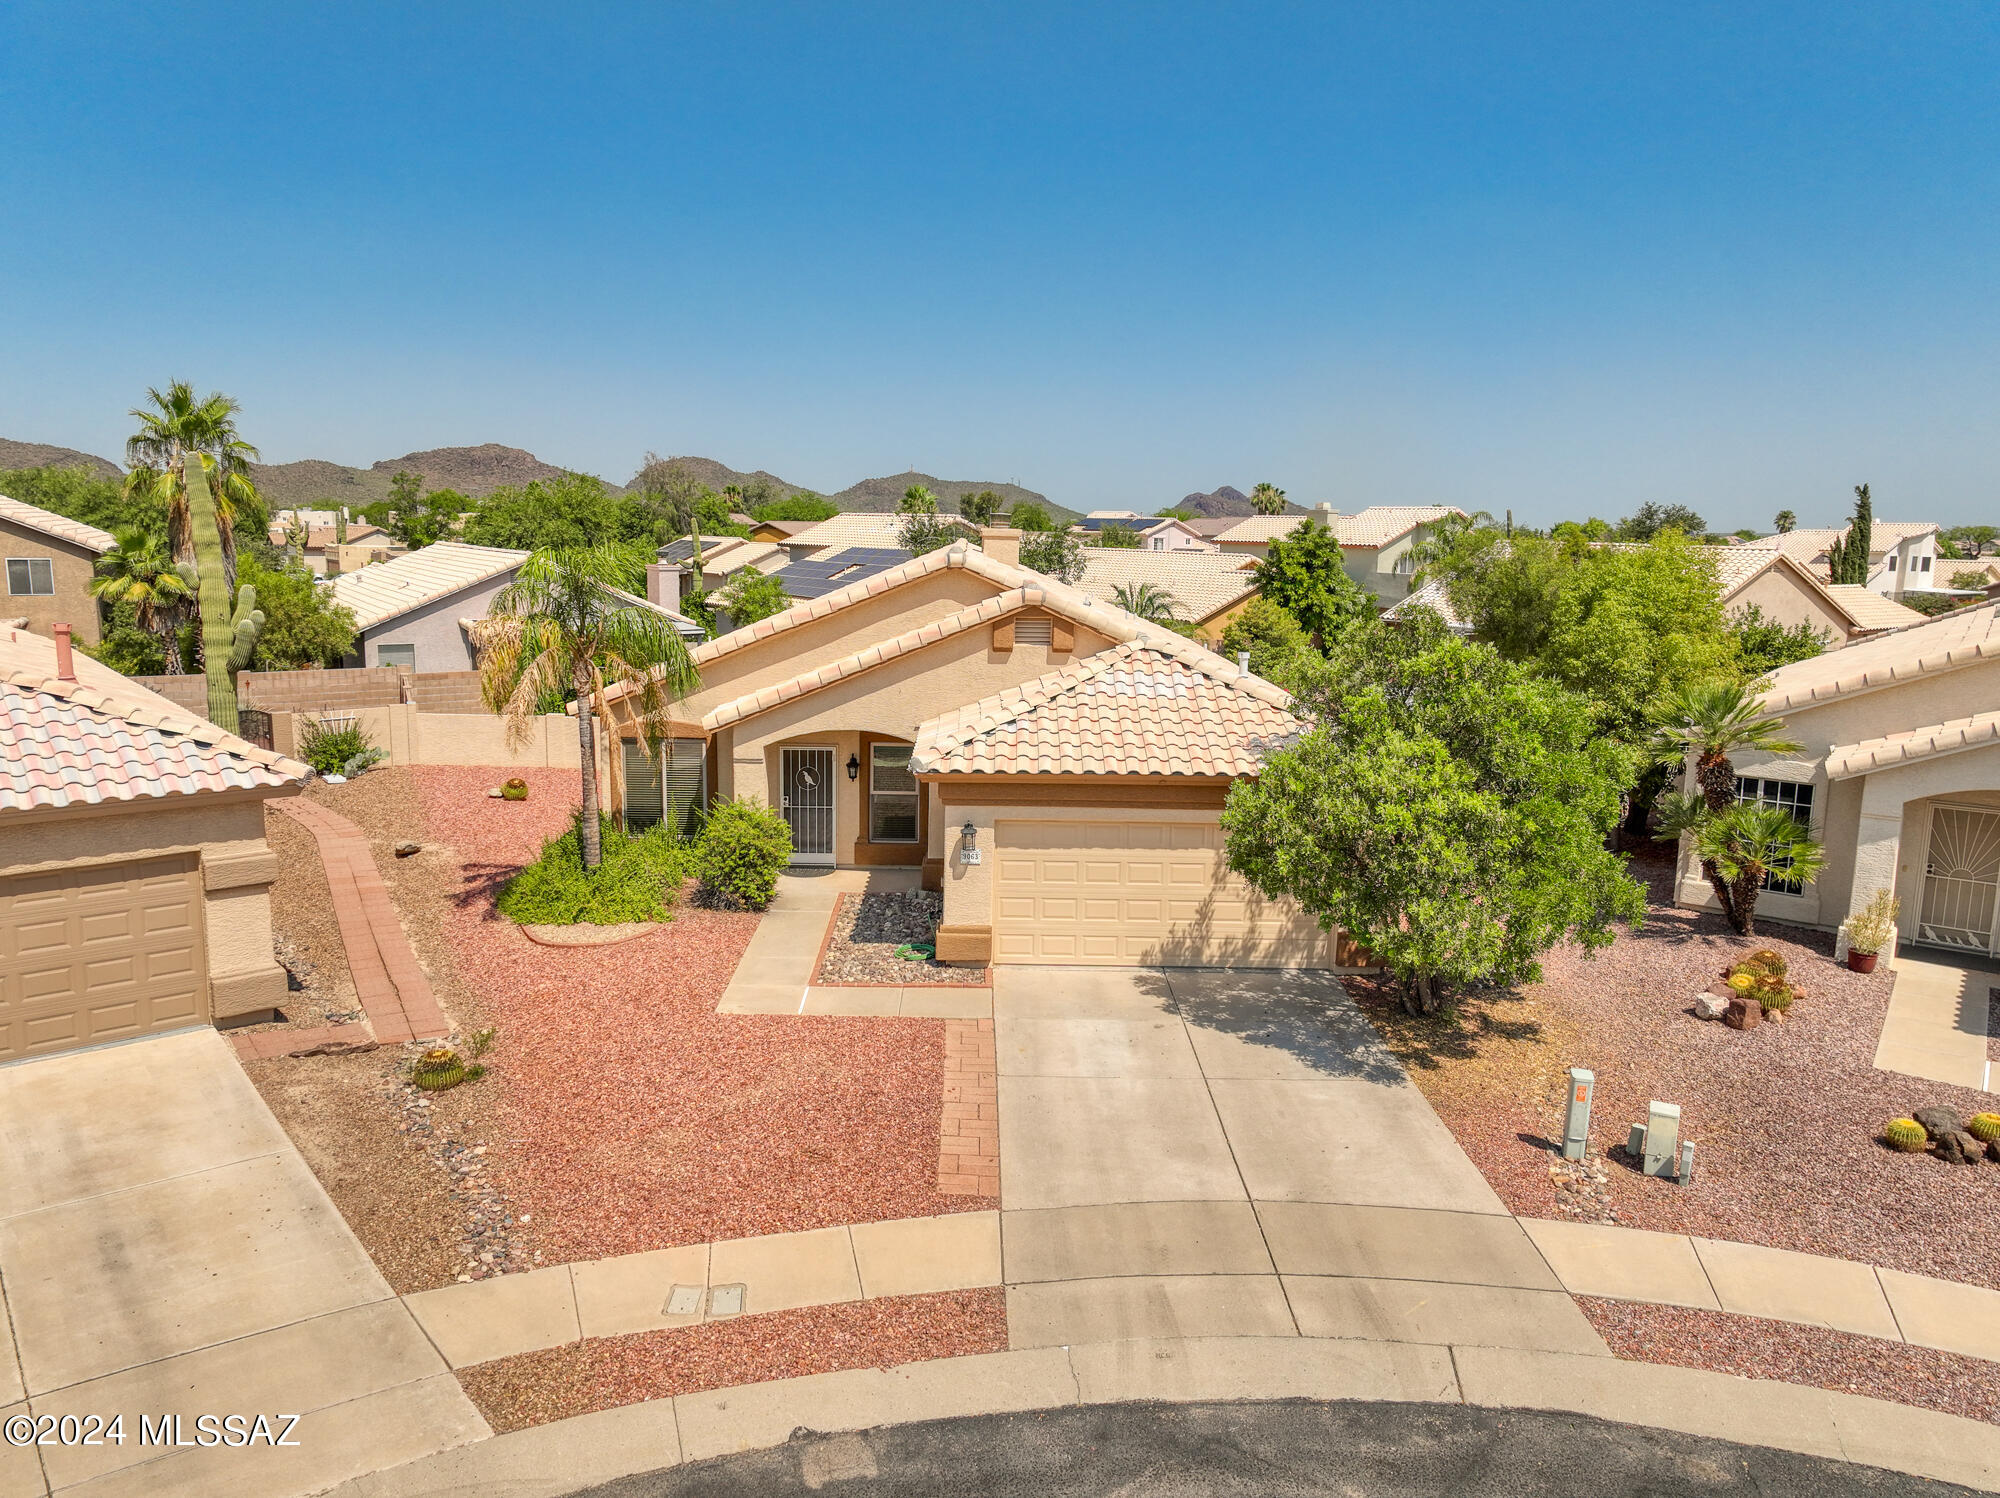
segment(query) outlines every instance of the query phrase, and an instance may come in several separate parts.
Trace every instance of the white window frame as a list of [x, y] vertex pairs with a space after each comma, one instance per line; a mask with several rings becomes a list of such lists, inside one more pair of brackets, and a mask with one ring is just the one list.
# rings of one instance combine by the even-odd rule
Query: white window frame
[[[52, 557], [7, 557], [7, 572], [9, 596], [38, 597], [54, 596], [55, 591]], [[15, 587], [16, 566], [23, 568], [27, 587]], [[39, 588], [35, 586], [38, 573], [48, 586]]]

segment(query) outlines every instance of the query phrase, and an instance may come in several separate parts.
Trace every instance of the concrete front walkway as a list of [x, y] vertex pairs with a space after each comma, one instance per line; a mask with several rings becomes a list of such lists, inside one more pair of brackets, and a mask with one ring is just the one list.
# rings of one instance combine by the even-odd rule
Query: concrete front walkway
[[[0, 1067], [0, 1399], [0, 1414], [125, 1416], [123, 1445], [0, 1447], [0, 1493], [126, 1498], [244, 1494], [285, 1498], [491, 1434], [408, 1309], [394, 1296], [216, 1032], [203, 1029]], [[188, 1416], [233, 1414], [301, 1415], [288, 1448], [184, 1449], [140, 1444], [139, 1417]]]
[[1960, 957], [1932, 948], [1904, 948], [1892, 962], [1896, 980], [1873, 1065], [1881, 1069], [1976, 1090], [1992, 1091], [1992, 1068], [1987, 1056], [1991, 990], [2000, 986], [2000, 963], [1970, 954]]

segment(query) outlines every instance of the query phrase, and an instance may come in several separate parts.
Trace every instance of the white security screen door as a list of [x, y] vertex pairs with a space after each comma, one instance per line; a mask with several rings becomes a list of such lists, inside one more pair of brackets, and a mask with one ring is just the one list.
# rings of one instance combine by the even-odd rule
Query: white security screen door
[[2000, 894], [2000, 814], [1955, 807], [1934, 808], [1918, 936], [1926, 943], [1985, 952], [1995, 950], [1996, 894]]
[[831, 747], [784, 748], [780, 751], [782, 813], [792, 833], [794, 863], [828, 865], [834, 862], [833, 840], [834, 822], [833, 789], [834, 753]]

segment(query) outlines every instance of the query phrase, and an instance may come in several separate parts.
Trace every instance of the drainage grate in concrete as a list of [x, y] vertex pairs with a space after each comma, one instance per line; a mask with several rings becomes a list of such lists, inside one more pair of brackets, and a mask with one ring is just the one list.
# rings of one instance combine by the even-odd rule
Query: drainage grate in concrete
[[671, 1316], [693, 1316], [700, 1313], [703, 1296], [703, 1287], [696, 1285], [675, 1285], [667, 1300], [664, 1314]]
[[742, 1314], [745, 1308], [746, 1296], [746, 1286], [740, 1283], [712, 1287], [709, 1297], [709, 1316], [714, 1317], [726, 1317]]

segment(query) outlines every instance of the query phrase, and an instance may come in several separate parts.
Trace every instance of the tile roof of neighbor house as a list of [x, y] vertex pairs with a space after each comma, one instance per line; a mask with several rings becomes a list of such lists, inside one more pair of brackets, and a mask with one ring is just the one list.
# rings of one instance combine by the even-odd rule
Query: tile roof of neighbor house
[[[901, 524], [905, 517], [894, 512], [845, 512], [818, 523], [789, 538], [784, 544], [793, 549], [808, 547], [824, 549], [838, 547], [861, 547], [890, 548], [899, 546]], [[976, 528], [967, 522], [958, 521], [970, 539], [976, 539]], [[958, 520], [954, 515], [945, 519]]]
[[707, 574], [718, 574], [728, 578], [746, 567], [769, 573], [786, 564], [790, 555], [784, 544], [766, 541], [748, 541], [715, 557], [705, 556], [702, 570]]
[[100, 529], [0, 494], [0, 518], [101, 554], [113, 549], [117, 543], [115, 537]]
[[1234, 776], [1256, 775], [1270, 753], [1292, 741], [1302, 729], [1282, 691], [1253, 677], [1217, 672], [1209, 664], [1144, 642], [1128, 642], [920, 725], [910, 765], [919, 774], [988, 774]]
[[[1797, 529], [1763, 537], [1750, 545], [1775, 545], [1800, 561], [1812, 565], [1823, 563], [1829, 545], [1847, 535], [1849, 526]], [[1891, 547], [1939, 530], [1935, 523], [1878, 521], [1871, 524], [1870, 543], [1871, 560], [1884, 556]]]
[[[1464, 513], [1451, 506], [1371, 506], [1354, 515], [1333, 514], [1330, 518], [1335, 539], [1345, 548], [1380, 548], [1421, 525], [1432, 523], [1446, 516]], [[1241, 544], [1263, 544], [1288, 535], [1307, 519], [1328, 518], [1315, 510], [1306, 514], [1246, 517], [1215, 537], [1219, 542]]]
[[1257, 558], [1237, 553], [1203, 550], [1147, 551], [1142, 549], [1085, 547], [1086, 571], [1077, 587], [1093, 596], [1112, 603], [1117, 587], [1151, 583], [1171, 595], [1178, 605], [1177, 617], [1186, 622], [1198, 622], [1235, 603], [1256, 590], [1254, 571]]
[[1829, 778], [1838, 780], [1923, 759], [1980, 747], [2000, 741], [2000, 712], [1986, 712], [1928, 727], [1898, 733], [1830, 749], [1826, 764]]
[[1218, 517], [1199, 517], [1182, 522], [1197, 534], [1212, 540], [1218, 537], [1241, 522], [1244, 517], [1236, 516], [1220, 516]]
[[1878, 689], [1984, 661], [2000, 659], [2000, 599], [1967, 607], [1853, 642], [1841, 650], [1787, 665], [1772, 673], [1761, 700], [1768, 711], [1781, 713], [1853, 693]]
[[517, 568], [531, 553], [521, 551], [444, 541], [342, 574], [331, 582], [337, 600], [353, 610], [358, 626], [364, 630]]
[[1885, 630], [1901, 628], [1921, 621], [1928, 617], [1863, 585], [1821, 583], [1824, 589], [1855, 622], [1858, 627], [1867, 630]]
[[20, 630], [0, 630], [0, 739], [11, 751], [0, 763], [0, 810], [23, 810], [129, 801], [234, 789], [279, 788], [304, 781], [307, 766], [259, 748], [182, 709], [77, 651], [72, 656], [73, 681], [59, 680], [55, 641]]
[[775, 569], [771, 574], [779, 579], [789, 596], [796, 600], [815, 599], [911, 560], [912, 553], [901, 548], [847, 547], [825, 550]]
[[1450, 601], [1445, 585], [1441, 580], [1433, 579], [1427, 581], [1382, 614], [1386, 621], [1395, 622], [1420, 608], [1427, 608], [1437, 613], [1450, 631], [1460, 634], [1470, 634], [1471, 625], [1460, 616]]
[[[659, 560], [685, 563], [691, 560], [695, 543], [694, 537], [677, 537], [658, 548]], [[702, 543], [704, 561], [708, 562], [733, 549], [749, 544], [745, 538], [733, 536], [704, 537]]]

